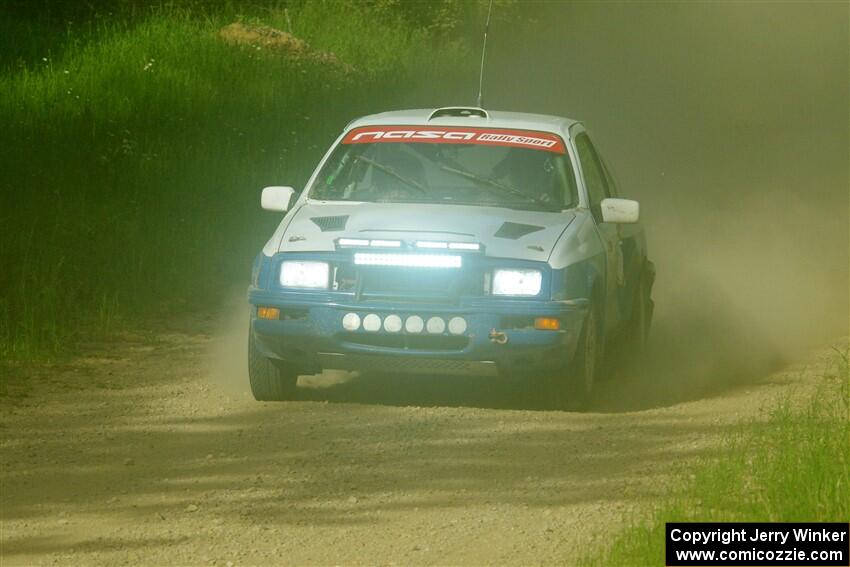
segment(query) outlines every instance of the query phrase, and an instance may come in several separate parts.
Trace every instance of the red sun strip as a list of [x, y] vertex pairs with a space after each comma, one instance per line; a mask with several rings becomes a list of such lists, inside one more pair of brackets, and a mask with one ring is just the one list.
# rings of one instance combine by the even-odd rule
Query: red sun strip
[[448, 127], [396, 126], [367, 126], [350, 130], [340, 143], [347, 144], [395, 143], [424, 143], [488, 145], [527, 148], [561, 154], [566, 154], [563, 140], [557, 135], [545, 132], [528, 130], [504, 129]]

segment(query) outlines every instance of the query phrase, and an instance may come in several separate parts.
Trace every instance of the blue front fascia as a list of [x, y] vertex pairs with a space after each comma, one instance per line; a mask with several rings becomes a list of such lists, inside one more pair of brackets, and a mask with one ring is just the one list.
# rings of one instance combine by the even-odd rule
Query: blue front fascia
[[[476, 290], [472, 293], [445, 294], [432, 300], [412, 293], [387, 297], [365, 293], [360, 288], [347, 291], [284, 289], [279, 284], [280, 263], [292, 259], [329, 262], [334, 265], [350, 262], [350, 250], [334, 252], [298, 253], [281, 253], [271, 257], [260, 255], [255, 262], [248, 301], [254, 306], [252, 317], [252, 330], [263, 355], [300, 364], [306, 373], [320, 370], [315, 354], [322, 353], [426, 357], [496, 362], [500, 368], [529, 368], [539, 366], [563, 366], [572, 358], [582, 327], [588, 304], [584, 298], [551, 300], [552, 293], [563, 298], [566, 279], [563, 270], [553, 270], [546, 263], [492, 258], [472, 253], [463, 255], [464, 268], [473, 274], [486, 274], [496, 268], [540, 269], [543, 273], [542, 288], [537, 297], [503, 297], [490, 295], [484, 290]], [[446, 320], [459, 315], [467, 321], [466, 343], [451, 349], [406, 346], [402, 349], [379, 344], [369, 344], [368, 338], [391, 338], [385, 329], [370, 333], [362, 329], [352, 332], [343, 330], [342, 319], [346, 313], [356, 313], [362, 317], [375, 312], [383, 321], [388, 314], [397, 314], [403, 319], [416, 314], [426, 319], [435, 315]], [[533, 326], [534, 317], [557, 317], [561, 323], [560, 331], [535, 330]], [[256, 306], [278, 307], [282, 312], [280, 320], [261, 320], [256, 317]], [[498, 344], [490, 339], [493, 330], [506, 333], [507, 344]], [[423, 273], [454, 268], [395, 268], [413, 273]]]

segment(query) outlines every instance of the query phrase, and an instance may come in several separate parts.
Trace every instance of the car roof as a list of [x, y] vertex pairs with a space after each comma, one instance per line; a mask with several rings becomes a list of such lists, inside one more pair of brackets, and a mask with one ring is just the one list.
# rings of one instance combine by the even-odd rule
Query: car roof
[[569, 128], [580, 121], [557, 116], [539, 114], [486, 110], [475, 107], [444, 107], [442, 108], [410, 109], [385, 112], [357, 118], [347, 125], [346, 130], [362, 126], [421, 125], [478, 127], [497, 128], [511, 128], [549, 132], [569, 137]]

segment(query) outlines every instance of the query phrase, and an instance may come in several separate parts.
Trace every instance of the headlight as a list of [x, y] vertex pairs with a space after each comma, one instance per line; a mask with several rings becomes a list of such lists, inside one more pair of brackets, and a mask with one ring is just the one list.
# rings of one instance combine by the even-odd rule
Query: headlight
[[541, 291], [542, 275], [539, 270], [528, 270], [498, 269], [494, 271], [492, 290], [493, 295], [530, 296], [536, 295]]
[[285, 261], [281, 263], [280, 278], [280, 282], [283, 287], [318, 289], [327, 289], [329, 278], [329, 265], [325, 262], [303, 261]]

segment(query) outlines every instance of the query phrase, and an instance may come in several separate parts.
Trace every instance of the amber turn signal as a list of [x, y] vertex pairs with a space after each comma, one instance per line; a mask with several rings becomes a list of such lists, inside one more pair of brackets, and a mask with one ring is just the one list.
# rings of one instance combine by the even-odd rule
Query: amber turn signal
[[560, 323], [559, 319], [555, 318], [543, 317], [539, 317], [535, 319], [535, 329], [540, 330], [560, 330]]
[[257, 312], [258, 317], [261, 319], [277, 320], [280, 316], [280, 309], [273, 307], [258, 307]]

